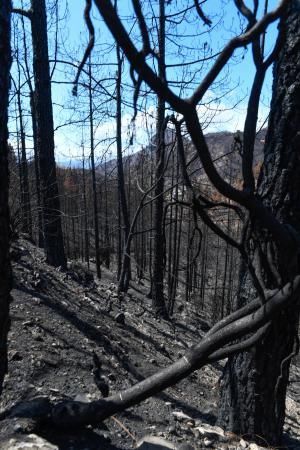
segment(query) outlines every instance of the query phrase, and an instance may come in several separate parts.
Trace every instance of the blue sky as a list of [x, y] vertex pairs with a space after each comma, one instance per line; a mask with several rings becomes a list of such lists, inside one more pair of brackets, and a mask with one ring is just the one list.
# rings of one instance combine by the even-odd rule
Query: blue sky
[[[243, 49], [236, 52], [235, 57], [218, 79], [215, 88], [208, 92], [205, 105], [199, 106], [199, 113], [206, 123], [205, 132], [212, 132], [225, 130], [234, 131], [243, 127], [247, 98], [254, 74], [251, 52]], [[236, 10], [233, 0], [208, 0], [202, 7], [214, 24], [210, 33], [200, 20], [193, 20], [191, 15], [188, 23], [180, 26], [179, 31], [184, 36], [176, 39], [172, 23], [169, 27], [170, 38], [167, 42], [167, 64], [185, 63], [203, 56], [203, 50], [214, 53], [218, 51], [241, 29], [242, 21]], [[87, 155], [89, 153], [88, 138], [88, 128], [78, 124], [65, 126], [64, 124], [86, 116], [86, 91], [81, 90], [78, 97], [72, 97], [71, 93], [72, 87], [70, 83], [74, 78], [76, 72], [74, 68], [57, 64], [54, 72], [52, 89], [53, 93], [56, 149], [57, 162], [65, 163], [70, 159], [74, 160], [81, 158], [82, 151], [81, 144], [85, 143]], [[59, 4], [60, 23], [58, 37], [58, 58], [73, 61], [76, 65], [81, 60], [87, 40], [87, 32], [83, 18], [85, 0], [61, 0]], [[137, 150], [148, 139], [147, 135], [153, 131], [155, 120], [155, 96], [150, 96], [147, 101], [141, 101], [141, 108], [146, 114], [146, 120], [142, 112], [138, 114], [135, 125], [131, 123], [132, 111], [129, 107], [123, 106], [123, 143], [128, 152]], [[115, 134], [114, 107], [113, 101], [107, 104], [104, 95], [94, 97], [95, 119], [95, 138], [97, 146], [97, 155], [99, 162], [105, 153], [108, 158], [115, 156], [115, 148], [113, 140]], [[96, 8], [92, 15], [96, 33], [96, 43], [93, 61], [108, 64], [100, 69], [94, 69], [94, 79], [109, 78], [113, 79], [115, 75], [115, 52], [112, 39]], [[209, 69], [210, 63], [205, 63], [203, 67], [197, 64], [187, 66], [184, 74], [181, 69], [173, 68], [168, 69], [168, 79], [173, 80], [190, 77], [196, 84]], [[267, 117], [271, 91], [272, 75], [269, 69], [262, 95], [259, 122], [262, 123]], [[132, 27], [132, 9], [130, 0], [119, 0], [120, 13], [127, 27]], [[266, 51], [273, 47], [277, 34], [277, 23], [268, 29]], [[146, 1], [144, 11], [148, 14], [151, 8], [157, 8], [157, 1], [152, 2]], [[124, 87], [124, 97], [129, 104], [132, 98], [132, 89]], [[53, 55], [53, 46], [54, 28], [49, 26], [50, 51]], [[177, 57], [179, 43], [189, 48]], [[126, 84], [131, 83], [125, 66], [123, 79]], [[133, 28], [132, 35], [139, 46], [137, 30]], [[173, 3], [185, 5], [194, 3], [181, 0]], [[269, 0], [269, 10], [278, 3], [274, 0]], [[113, 91], [113, 80], [104, 83]], [[134, 134], [134, 145], [129, 147], [129, 139]], [[174, 14], [175, 10], [171, 5], [166, 11]], [[245, 3], [251, 8], [252, 0]], [[84, 74], [80, 81], [86, 81]], [[187, 90], [183, 95], [190, 95]]]

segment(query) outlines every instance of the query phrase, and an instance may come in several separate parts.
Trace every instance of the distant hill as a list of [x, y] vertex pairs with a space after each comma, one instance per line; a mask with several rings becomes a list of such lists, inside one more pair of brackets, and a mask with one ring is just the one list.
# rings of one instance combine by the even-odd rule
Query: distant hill
[[[231, 132], [224, 131], [222, 132], [208, 133], [205, 137], [213, 159], [216, 160], [216, 165], [226, 178], [231, 177], [240, 177], [241, 163], [241, 156], [237, 150], [233, 151], [233, 144], [236, 136], [239, 136], [242, 140], [242, 132], [233, 133]], [[142, 156], [142, 154], [149, 157], [155, 149], [155, 143], [150, 143], [141, 150], [123, 158], [123, 163], [125, 167], [129, 165], [134, 167], [138, 164]], [[263, 159], [263, 151], [266, 133], [266, 128], [258, 132], [256, 139], [254, 157], [254, 166], [260, 165]], [[105, 172], [105, 165], [107, 173], [113, 173], [116, 169], [117, 163], [117, 159], [115, 158], [100, 165], [99, 165], [97, 170], [100, 174]], [[192, 159], [195, 153], [193, 146], [189, 140], [185, 137], [186, 154], [187, 162]], [[172, 129], [168, 129], [166, 140], [168, 145], [171, 145], [174, 141], [175, 135]], [[197, 169], [197, 162], [191, 165], [193, 171]]]

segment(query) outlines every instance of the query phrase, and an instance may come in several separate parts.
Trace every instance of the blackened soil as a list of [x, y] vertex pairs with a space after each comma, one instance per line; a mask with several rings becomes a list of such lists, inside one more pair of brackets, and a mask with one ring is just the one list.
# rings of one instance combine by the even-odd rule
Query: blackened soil
[[[5, 379], [4, 390], [1, 400], [1, 410], [17, 402], [47, 395], [52, 401], [69, 398], [83, 400], [98, 399], [101, 395], [93, 379], [93, 351], [99, 357], [111, 394], [130, 386], [178, 359], [190, 345], [200, 340], [204, 333], [205, 323], [192, 304], [187, 307], [179, 302], [172, 322], [157, 319], [152, 316], [150, 302], [147, 298], [147, 285], [133, 285], [121, 303], [117, 297], [115, 281], [112, 273], [103, 269], [103, 280], [93, 281], [86, 274], [84, 266], [76, 262], [67, 272], [52, 268], [45, 263], [43, 253], [26, 240], [19, 240], [13, 247], [14, 288], [12, 293], [13, 299], [11, 306], [12, 327], [9, 336], [9, 373]], [[147, 434], [162, 436], [173, 442], [191, 443], [194, 448], [202, 448], [191, 426], [185, 425], [176, 418], [176, 412], [181, 411], [197, 421], [215, 424], [219, 379], [221, 365], [217, 364], [195, 372], [184, 381], [158, 395], [107, 420], [97, 428], [81, 430], [43, 430], [44, 437], [61, 449], [133, 449], [138, 439]], [[287, 430], [290, 436], [290, 448], [300, 448], [295, 446], [300, 435], [299, 425], [300, 409], [298, 405], [300, 373], [295, 367], [288, 399]]]

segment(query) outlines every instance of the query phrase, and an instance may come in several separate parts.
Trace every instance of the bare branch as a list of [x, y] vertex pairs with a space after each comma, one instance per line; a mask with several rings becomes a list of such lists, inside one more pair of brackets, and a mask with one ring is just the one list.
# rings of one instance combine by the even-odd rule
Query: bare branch
[[132, 0], [133, 5], [135, 13], [137, 17], [141, 34], [143, 42], [143, 49], [142, 51], [145, 56], [151, 53], [151, 49], [149, 37], [147, 27], [142, 11], [141, 5], [139, 0]]
[[84, 12], [84, 18], [89, 31], [89, 42], [84, 54], [82, 61], [78, 67], [78, 71], [76, 77], [74, 81], [74, 86], [72, 92], [74, 96], [77, 96], [77, 92], [78, 82], [81, 72], [87, 60], [90, 55], [93, 48], [94, 47], [95, 37], [94, 27], [90, 17], [90, 13], [92, 4], [92, 0], [86, 0], [86, 6]]
[[268, 25], [279, 18], [289, 3], [289, 0], [281, 0], [278, 7], [271, 12], [267, 13], [260, 21], [256, 22], [254, 26], [243, 34], [232, 39], [225, 47], [210, 70], [189, 100], [190, 104], [196, 105], [200, 102], [207, 90], [212, 84], [231, 57], [234, 51], [238, 48], [247, 45], [264, 32]]
[[14, 8], [13, 7], [12, 12], [20, 15], [24, 17], [28, 17], [26, 18], [30, 19], [32, 18], [32, 11], [30, 10], [26, 10], [19, 8]]
[[110, 0], [94, 0], [95, 3], [100, 13], [104, 19], [110, 31], [123, 50], [132, 67], [136, 72], [141, 74], [144, 80], [157, 94], [163, 98], [177, 111], [183, 113], [186, 109], [187, 104], [170, 89], [167, 84], [159, 78], [146, 62], [143, 54], [139, 52], [133, 43], [116, 12]]
[[212, 21], [208, 18], [207, 17], [204, 13], [199, 3], [199, 0], [194, 0], [194, 4], [197, 12], [200, 18], [201, 18], [205, 25], [211, 27], [212, 23]]
[[239, 353], [248, 349], [256, 344], [265, 335], [268, 330], [270, 326], [271, 322], [269, 322], [261, 328], [249, 338], [243, 341], [229, 346], [222, 349], [217, 350], [208, 357], [208, 361], [211, 362], [217, 361], [221, 359], [226, 358], [234, 354]]

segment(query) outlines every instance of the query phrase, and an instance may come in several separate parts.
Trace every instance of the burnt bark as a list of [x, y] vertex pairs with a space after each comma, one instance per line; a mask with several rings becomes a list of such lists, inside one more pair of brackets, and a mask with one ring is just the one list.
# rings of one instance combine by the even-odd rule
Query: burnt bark
[[99, 230], [98, 207], [97, 187], [96, 178], [95, 164], [94, 145], [94, 121], [93, 110], [92, 87], [92, 83], [91, 60], [89, 63], [89, 116], [90, 138], [90, 151], [91, 165], [92, 183], [93, 203], [94, 225], [94, 241], [95, 249], [96, 271], [98, 279], [101, 279], [101, 264], [100, 251]]
[[[131, 276], [130, 254], [131, 250], [131, 239], [129, 239], [130, 225], [126, 194], [124, 172], [123, 167], [122, 146], [121, 113], [122, 115], [121, 100], [122, 67], [121, 51], [119, 46], [117, 45], [116, 49], [118, 69], [116, 83], [116, 124], [117, 162], [118, 184], [118, 200], [122, 214], [123, 226], [124, 252], [123, 250], [122, 265], [118, 287], [119, 292], [126, 292], [128, 289]], [[119, 225], [121, 226], [121, 220]]]
[[[293, 249], [277, 242], [270, 232], [265, 231], [261, 225], [258, 216], [252, 216], [247, 239], [252, 248], [255, 258], [255, 253], [259, 255], [259, 269], [264, 286], [269, 289], [282, 285], [299, 273], [300, 199], [300, 160], [299, 155], [300, 133], [300, 72], [299, 68], [300, 50], [300, 5], [297, 0], [293, 0], [281, 20], [279, 38], [282, 44], [274, 69], [273, 97], [264, 154], [264, 163], [259, 179], [257, 191], [264, 204], [274, 215], [279, 222], [284, 224], [294, 238]], [[219, 424], [236, 433], [253, 437], [263, 436], [270, 446], [281, 442], [285, 415], [285, 399], [289, 373], [290, 362], [296, 345], [299, 313], [298, 307], [284, 309], [273, 321], [267, 336], [251, 350], [229, 358], [221, 382], [221, 395], [219, 407]], [[246, 269], [242, 277], [238, 301], [238, 307], [248, 302], [255, 296], [255, 290]]]
[[28, 168], [26, 151], [25, 128], [24, 130], [23, 112], [21, 99], [20, 84], [20, 72], [19, 75], [19, 85], [17, 91], [17, 100], [19, 119], [20, 138], [21, 144], [21, 158], [20, 163], [21, 185], [21, 197], [22, 219], [22, 231], [27, 234], [32, 238], [32, 222], [31, 209], [30, 194], [29, 183]]
[[0, 105], [0, 393], [1, 395], [4, 376], [7, 372], [7, 336], [10, 323], [9, 310], [11, 283], [11, 268], [9, 258], [9, 223], [8, 190], [9, 179], [8, 170], [8, 131], [7, 127], [8, 117], [8, 96], [10, 84], [11, 48], [10, 47], [10, 28], [11, 4], [10, 0], [3, 0], [0, 4], [0, 43], [1, 48], [0, 55], [0, 96], [1, 100]]
[[[166, 308], [164, 298], [164, 291], [163, 287], [165, 264], [165, 248], [163, 224], [163, 214], [164, 200], [163, 196], [164, 186], [165, 143], [165, 132], [164, 128], [165, 110], [165, 102], [163, 98], [158, 96], [156, 135], [156, 159], [155, 182], [154, 225], [154, 235], [153, 264], [151, 292], [152, 300], [152, 307], [155, 313], [162, 316], [167, 316]], [[165, 51], [165, 10], [164, 1], [160, 0], [159, 5], [159, 33], [158, 42], [159, 48], [158, 71], [159, 79], [166, 80]]]
[[56, 168], [54, 150], [54, 132], [49, 60], [48, 53], [47, 22], [45, 0], [32, 0], [30, 14], [31, 22], [33, 53], [33, 63], [35, 87], [36, 128], [37, 137], [36, 142], [38, 150], [42, 203], [44, 246], [47, 262], [54, 266], [66, 266], [66, 260], [64, 250], [61, 220], [60, 204], [56, 173]]
[[26, 37], [24, 15], [21, 15], [21, 19], [23, 35], [24, 61], [28, 87], [30, 95], [30, 108], [32, 123], [33, 144], [34, 150], [34, 165], [35, 177], [36, 195], [37, 201], [38, 223], [38, 244], [40, 248], [43, 248], [43, 224], [42, 211], [41, 198], [40, 185], [39, 162], [39, 158], [37, 142], [37, 130], [36, 115], [35, 98], [35, 94], [33, 84], [31, 80], [31, 75], [29, 66], [29, 62], [27, 46], [27, 41]]

